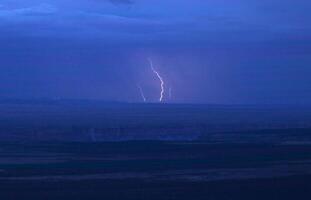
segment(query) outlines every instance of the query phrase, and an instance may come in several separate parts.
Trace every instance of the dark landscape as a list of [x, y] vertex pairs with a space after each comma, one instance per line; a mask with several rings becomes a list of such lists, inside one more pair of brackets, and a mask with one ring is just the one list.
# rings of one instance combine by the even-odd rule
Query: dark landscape
[[0, 167], [0, 199], [193, 199], [294, 199], [308, 199], [311, 194], [311, 148], [310, 107], [262, 106], [171, 105], [59, 101], [37, 102], [21, 101], [23, 102], [2, 102], [1, 124]]

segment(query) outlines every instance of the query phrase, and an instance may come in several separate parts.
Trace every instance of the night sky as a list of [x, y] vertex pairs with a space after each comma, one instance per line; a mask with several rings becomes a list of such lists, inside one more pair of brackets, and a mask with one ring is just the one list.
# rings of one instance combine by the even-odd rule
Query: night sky
[[[158, 102], [160, 91], [160, 81], [151, 69], [148, 59], [152, 60], [154, 66], [165, 82], [164, 102], [177, 103], [255, 104], [311, 104], [311, 0], [305, 0], [170, 0], [0, 0], [0, 98], [50, 98], [79, 99], [101, 99], [107, 101], [142, 102], [139, 87], [142, 89], [148, 102]], [[171, 98], [169, 98], [169, 88], [171, 88]]]

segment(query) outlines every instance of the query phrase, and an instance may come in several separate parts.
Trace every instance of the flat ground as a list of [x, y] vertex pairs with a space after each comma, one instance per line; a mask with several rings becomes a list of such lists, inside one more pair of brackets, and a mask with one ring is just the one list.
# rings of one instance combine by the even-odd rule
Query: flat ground
[[67, 143], [2, 143], [0, 147], [0, 199], [98, 199], [215, 199], [219, 200], [226, 199], [311, 199], [311, 145], [305, 144], [250, 144], [228, 143], [182, 142], [156, 142], [140, 141], [136, 142]]

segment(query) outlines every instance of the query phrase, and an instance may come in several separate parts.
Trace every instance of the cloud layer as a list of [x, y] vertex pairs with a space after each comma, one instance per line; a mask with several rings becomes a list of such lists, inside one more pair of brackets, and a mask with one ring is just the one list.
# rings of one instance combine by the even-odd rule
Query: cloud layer
[[[242, 34], [241, 39], [260, 39], [264, 37], [270, 38], [275, 36], [275, 34], [294, 35], [306, 35], [311, 32], [311, 26], [307, 22], [311, 14], [305, 10], [305, 5], [298, 2], [293, 5], [288, 5], [283, 1], [284, 7], [277, 7], [277, 0], [269, 1], [259, 1], [253, 0], [247, 2], [243, 0], [233, 3], [221, 1], [208, 1], [202, 2], [197, 0], [191, 1], [180, 0], [156, 1], [152, 0], [148, 1], [139, 1], [129, 8], [127, 7], [117, 7], [98, 1], [91, 2], [83, 0], [73, 5], [71, 0], [59, 1], [40, 1], [33, 0], [23, 4], [8, 2], [3, 4], [0, 10], [1, 31], [16, 34], [67, 37], [71, 35], [74, 37], [105, 37], [109, 40], [128, 39], [129, 41], [140, 37], [142, 41], [148, 39], [172, 39], [181, 40], [185, 37], [191, 40], [214, 40], [220, 37], [219, 40], [227, 40], [229, 35], [233, 36], [235, 40]], [[110, 0], [110, 2], [121, 4], [134, 4], [129, 0]], [[76, 29], [82, 29], [78, 33]], [[116, 37], [111, 38], [112, 34]]]

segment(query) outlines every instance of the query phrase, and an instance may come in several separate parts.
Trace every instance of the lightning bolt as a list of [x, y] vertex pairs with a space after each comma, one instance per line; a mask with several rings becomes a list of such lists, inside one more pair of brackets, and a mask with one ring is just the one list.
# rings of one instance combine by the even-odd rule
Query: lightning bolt
[[140, 94], [144, 102], [146, 102], [146, 98], [143, 91], [142, 87], [139, 85], [137, 85], [138, 88], [140, 92]]
[[159, 102], [162, 102], [163, 100], [165, 88], [164, 90], [164, 83], [163, 79], [159, 73], [158, 70], [157, 72], [153, 66], [153, 63], [151, 59], [148, 59], [150, 64], [151, 70], [152, 70], [155, 75], [156, 73], [156, 75], [160, 82], [161, 90], [160, 95]]

